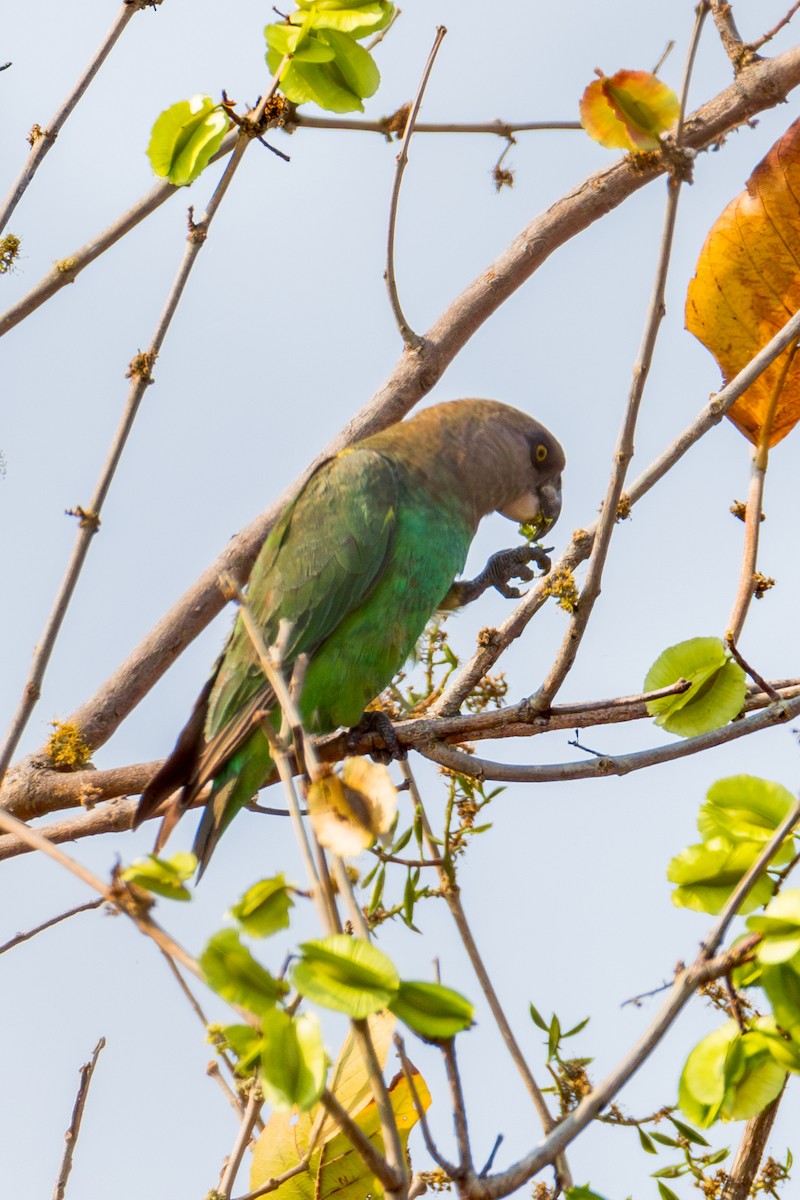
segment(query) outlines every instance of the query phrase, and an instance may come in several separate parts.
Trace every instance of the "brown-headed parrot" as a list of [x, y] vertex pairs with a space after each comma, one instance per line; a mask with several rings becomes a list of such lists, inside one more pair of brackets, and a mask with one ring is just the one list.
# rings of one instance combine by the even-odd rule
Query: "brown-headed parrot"
[[[526, 546], [496, 554], [475, 581], [456, 581], [481, 518], [495, 510], [516, 522], [533, 525], [541, 534], [555, 523], [561, 508], [561, 474], [566, 460], [560, 444], [541, 424], [510, 406], [491, 400], [468, 399], [441, 403], [349, 447], [317, 467], [266, 539], [248, 581], [247, 600], [269, 646], [275, 643], [283, 620], [290, 630], [282, 655], [288, 672], [301, 654], [308, 657], [298, 705], [306, 728], [315, 734], [357, 724], [365, 709], [403, 665], [435, 610], [460, 606], [494, 585], [508, 596], [520, 595], [508, 579], [533, 577], [525, 562], [542, 559], [542, 551]], [[278, 723], [275, 701], [240, 616], [173, 752], [142, 794], [134, 825], [150, 817], [173, 792], [158, 844], [210, 780], [213, 788], [193, 847], [203, 871], [225, 827], [265, 782], [274, 767], [262, 723], [267, 713]]]

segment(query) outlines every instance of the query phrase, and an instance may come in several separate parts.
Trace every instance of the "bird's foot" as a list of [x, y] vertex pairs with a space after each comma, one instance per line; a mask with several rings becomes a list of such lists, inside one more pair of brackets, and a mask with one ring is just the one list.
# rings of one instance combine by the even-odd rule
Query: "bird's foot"
[[454, 583], [448, 596], [448, 601], [453, 600], [459, 606], [469, 603], [494, 586], [505, 598], [518, 599], [524, 594], [519, 588], [511, 586], [510, 580], [517, 579], [528, 582], [534, 579], [534, 573], [528, 564], [533, 562], [545, 575], [551, 568], [551, 561], [547, 550], [531, 543], [498, 552], [491, 556], [482, 572], [471, 581], [459, 581]]
[[363, 715], [358, 724], [349, 730], [347, 739], [348, 747], [354, 754], [362, 737], [367, 734], [379, 735], [384, 746], [377, 746], [368, 751], [372, 760], [386, 765], [396, 760], [406, 760], [408, 751], [400, 746], [392, 723], [387, 715], [381, 710], [367, 710]]

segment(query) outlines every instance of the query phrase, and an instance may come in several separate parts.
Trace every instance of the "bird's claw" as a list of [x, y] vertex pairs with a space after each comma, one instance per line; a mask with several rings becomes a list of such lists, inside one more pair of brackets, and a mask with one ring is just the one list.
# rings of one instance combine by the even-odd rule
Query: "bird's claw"
[[383, 746], [375, 746], [368, 751], [372, 760], [387, 765], [393, 761], [407, 759], [407, 750], [400, 746], [392, 723], [388, 716], [380, 710], [369, 710], [364, 713], [358, 724], [349, 730], [347, 738], [348, 749], [353, 753], [357, 753], [359, 743], [365, 734], [378, 735], [383, 742]]
[[548, 553], [551, 548], [545, 549], [536, 545], [528, 544], [524, 546], [498, 552], [490, 558], [483, 574], [486, 580], [487, 586], [492, 586], [505, 597], [511, 599], [520, 599], [525, 593], [518, 588], [511, 586], [509, 581], [516, 578], [529, 583], [535, 578], [534, 572], [527, 564], [533, 562], [545, 574], [549, 572], [552, 565]]

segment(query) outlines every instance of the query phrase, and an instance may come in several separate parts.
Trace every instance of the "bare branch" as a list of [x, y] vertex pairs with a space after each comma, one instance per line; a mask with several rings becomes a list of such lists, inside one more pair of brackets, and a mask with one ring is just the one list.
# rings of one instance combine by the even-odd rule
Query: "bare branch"
[[370, 1171], [376, 1176], [389, 1194], [396, 1194], [402, 1187], [402, 1173], [389, 1166], [387, 1161], [353, 1119], [334, 1094], [327, 1089], [323, 1093], [320, 1102], [330, 1116], [345, 1135]]
[[[249, 130], [241, 129], [232, 155], [200, 221], [196, 225], [189, 209], [189, 231], [183, 257], [147, 351], [134, 357], [128, 372], [131, 385], [124, 410], [88, 508], [79, 508], [76, 513], [81, 519], [72, 554], [42, 635], [36, 646], [28, 678], [0, 755], [0, 785], [29, 718], [40, 695], [43, 677], [92, 540], [100, 525], [100, 514], [145, 391], [152, 382], [152, 371], [197, 257], [206, 240], [209, 228], [251, 139]], [[278, 78], [286, 62], [284, 58], [252, 117], [255, 126], [278, 85]]]
[[440, 45], [447, 32], [445, 26], [439, 26], [412, 105], [405, 126], [402, 145], [397, 161], [393, 187], [390, 201], [387, 243], [387, 252], [385, 278], [391, 306], [402, 338], [407, 350], [416, 350], [420, 344], [420, 338], [409, 326], [400, 304], [396, 283], [394, 257], [395, 230], [401, 185], [408, 158], [409, 147], [424, 94]]
[[450, 1091], [452, 1112], [454, 1120], [459, 1157], [458, 1173], [460, 1177], [470, 1177], [474, 1171], [470, 1146], [466, 1108], [457, 1064], [454, 1038], [441, 1042], [441, 1050], [443, 1055]]
[[780, 1094], [760, 1113], [748, 1121], [722, 1191], [720, 1200], [748, 1200], [754, 1182], [782, 1099], [788, 1082], [788, 1074]]
[[40, 933], [80, 913], [97, 909], [107, 902], [101, 897], [93, 901], [82, 904], [46, 921], [34, 928], [24, 933], [19, 933], [5, 943], [0, 946], [0, 955], [31, 939]]
[[[585, 581], [567, 631], [552, 667], [540, 689], [532, 698], [533, 710], [546, 710], [564, 682], [574, 663], [596, 601], [600, 594], [602, 577], [615, 526], [627, 471], [634, 454], [634, 435], [640, 407], [660, 328], [665, 312], [665, 293], [683, 175], [677, 171], [668, 180], [667, 200], [656, 270], [639, 351], [634, 367], [626, 409], [613, 456], [611, 475], [595, 533]], [[675, 151], [680, 153], [689, 84], [707, 8], [703, 3], [697, 9], [693, 34], [689, 45], [681, 89], [679, 117], [675, 137]]]
[[241, 1124], [234, 1146], [223, 1171], [217, 1190], [221, 1200], [230, 1200], [232, 1189], [246, 1149], [249, 1143], [260, 1114], [264, 1101], [255, 1080], [252, 1085], [244, 1115]]
[[[415, 126], [415, 134], [486, 134], [498, 136], [507, 140], [517, 133], [541, 131], [580, 131], [583, 127], [579, 121], [553, 121], [507, 122], [498, 119], [488, 122], [418, 122]], [[363, 120], [344, 118], [318, 117], [296, 111], [286, 122], [287, 129], [292, 127], [378, 133], [385, 138], [391, 134], [391, 118], [382, 118], [378, 120]]]
[[4, 230], [17, 205], [33, 178], [38, 168], [55, 141], [64, 124], [84, 94], [110, 52], [131, 19], [145, 4], [138, 1], [123, 3], [102, 43], [66, 98], [43, 130], [37, 123], [29, 136], [31, 150], [21, 171], [0, 209], [0, 234]]
[[65, 1135], [65, 1148], [57, 1180], [52, 1193], [52, 1200], [64, 1200], [67, 1182], [72, 1168], [73, 1159], [91, 1081], [100, 1054], [106, 1044], [105, 1038], [101, 1036], [94, 1050], [91, 1059], [80, 1068], [80, 1081], [69, 1128]]
[[753, 58], [748, 55], [748, 48], [741, 38], [733, 16], [732, 7], [728, 0], [707, 0], [724, 49], [730, 60], [737, 75], [749, 65]]
[[747, 44], [747, 50], [752, 53], [762, 48], [765, 44], [771, 40], [791, 21], [793, 17], [800, 9], [800, 0], [792, 5], [790, 10], [779, 20], [773, 28], [754, 41]]
[[514, 1191], [555, 1158], [609, 1103], [654, 1050], [697, 988], [713, 979], [729, 976], [734, 967], [746, 959], [760, 939], [760, 934], [753, 934], [741, 940], [727, 952], [716, 955], [730, 923], [758, 877], [766, 868], [787, 835], [800, 819], [800, 802], [797, 802], [766, 845], [745, 877], [730, 896], [692, 966], [678, 971], [669, 998], [644, 1035], [617, 1067], [580, 1102], [532, 1152], [506, 1171], [488, 1179], [479, 1179], [470, 1189], [471, 1200], [498, 1200]]
[[503, 764], [473, 756], [449, 746], [439, 745], [419, 746], [420, 753], [447, 768], [474, 778], [506, 782], [546, 782], [627, 774], [643, 768], [689, 756], [788, 721], [800, 715], [800, 697], [769, 706], [757, 714], [737, 720], [717, 730], [676, 742], [628, 754], [603, 756], [560, 764], [525, 765]]

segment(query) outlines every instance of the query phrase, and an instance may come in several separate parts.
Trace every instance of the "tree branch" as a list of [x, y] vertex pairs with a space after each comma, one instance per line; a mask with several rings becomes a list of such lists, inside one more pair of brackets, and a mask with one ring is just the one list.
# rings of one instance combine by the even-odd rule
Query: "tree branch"
[[391, 306], [406, 350], [416, 350], [420, 344], [420, 338], [409, 326], [400, 304], [396, 283], [394, 257], [395, 232], [400, 190], [405, 169], [408, 162], [408, 153], [425, 90], [441, 43], [447, 31], [444, 26], [439, 26], [405, 125], [402, 144], [397, 160], [389, 211], [385, 278]]
[[0, 235], [2, 233], [44, 158], [52, 146], [66, 121], [86, 91], [118, 39], [135, 13], [146, 6], [146, 0], [126, 0], [119, 10], [109, 31], [90, 62], [58, 110], [43, 129], [38, 124], [34, 126], [29, 137], [31, 149], [26, 161], [0, 209]]
[[73, 1159], [91, 1081], [99, 1056], [106, 1044], [105, 1038], [101, 1036], [93, 1052], [91, 1060], [81, 1067], [79, 1088], [74, 1105], [70, 1125], [65, 1135], [65, 1148], [58, 1177], [52, 1193], [52, 1200], [64, 1200], [67, 1182], [72, 1168]]

